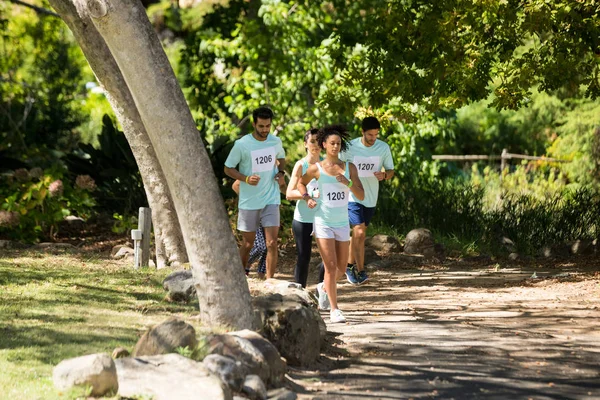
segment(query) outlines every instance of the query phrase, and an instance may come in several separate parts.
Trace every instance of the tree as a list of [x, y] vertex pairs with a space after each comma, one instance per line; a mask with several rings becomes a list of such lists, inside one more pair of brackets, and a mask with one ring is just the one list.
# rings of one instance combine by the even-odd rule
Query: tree
[[[201, 141], [187, 105], [163, 50], [140, 2], [125, 2], [121, 0], [95, 0], [87, 2], [82, 0], [50, 0], [51, 4], [73, 31], [100, 83], [105, 87], [120, 123], [128, 135], [133, 152], [141, 163], [140, 170], [147, 167], [143, 184], [150, 186], [154, 183], [165, 182], [157, 195], [171, 195], [191, 265], [199, 298], [201, 318], [205, 323], [231, 326], [235, 328], [251, 328], [254, 324], [249, 292], [237, 250], [210, 162]], [[159, 163], [149, 161], [155, 156]]]
[[[600, 22], [597, 17], [600, 7], [597, 1], [556, 0], [493, 0], [487, 1], [455, 0], [435, 2], [423, 0], [333, 0], [328, 3], [332, 16], [344, 12], [345, 18], [339, 18], [335, 39], [338, 44], [333, 57], [344, 71], [336, 92], [341, 101], [355, 103], [350, 95], [357, 87], [364, 92], [374, 106], [386, 104], [390, 98], [400, 97], [407, 104], [417, 103], [426, 106], [432, 111], [442, 108], [457, 108], [468, 102], [487, 98], [492, 90], [495, 95], [495, 106], [502, 108], [519, 108], [530, 95], [530, 89], [537, 86], [543, 91], [552, 91], [565, 86], [575, 93], [582, 84], [587, 90], [587, 95], [594, 98], [600, 95]], [[355, 50], [352, 58], [336, 57], [352, 49]]]

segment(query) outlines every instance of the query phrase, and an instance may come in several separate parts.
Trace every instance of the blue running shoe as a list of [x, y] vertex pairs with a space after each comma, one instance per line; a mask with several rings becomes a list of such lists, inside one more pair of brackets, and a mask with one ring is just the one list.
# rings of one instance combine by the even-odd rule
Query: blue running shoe
[[352, 267], [347, 267], [346, 272], [347, 281], [352, 284], [355, 285], [359, 284], [358, 278], [357, 277], [356, 270], [355, 266], [350, 266]]
[[361, 270], [363, 271], [359, 271], [357, 275], [358, 284], [362, 284], [368, 280], [369, 278], [365, 270]]

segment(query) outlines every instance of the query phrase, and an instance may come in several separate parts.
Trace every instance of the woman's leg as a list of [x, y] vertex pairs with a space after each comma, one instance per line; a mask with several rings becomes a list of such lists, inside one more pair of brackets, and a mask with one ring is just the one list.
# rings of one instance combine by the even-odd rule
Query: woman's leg
[[350, 242], [348, 241], [341, 242], [337, 241], [335, 242], [337, 261], [337, 279], [339, 279], [345, 275], [346, 267], [347, 263], [346, 262], [349, 254], [349, 250]]
[[294, 274], [296, 283], [300, 283], [304, 289], [307, 283], [308, 273], [311, 253], [312, 237], [311, 239], [312, 227], [312, 223], [304, 223], [294, 220], [292, 221], [292, 229], [295, 240], [297, 252], [297, 261]]
[[[327, 293], [331, 306], [331, 310], [334, 310], [338, 308], [337, 301], [337, 284], [336, 284], [338, 268], [338, 257], [336, 254], [336, 243], [335, 239], [326, 239], [318, 238], [316, 239], [320, 254], [324, 264], [325, 270], [324, 288]], [[345, 255], [347, 258], [347, 253]]]

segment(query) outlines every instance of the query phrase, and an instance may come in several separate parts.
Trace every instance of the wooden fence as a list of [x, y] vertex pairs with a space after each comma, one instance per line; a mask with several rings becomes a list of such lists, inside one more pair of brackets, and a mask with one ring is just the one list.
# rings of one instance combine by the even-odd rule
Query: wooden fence
[[539, 160], [543, 160], [549, 162], [570, 162], [570, 160], [565, 160], [541, 156], [533, 156], [520, 154], [510, 153], [504, 148], [501, 155], [436, 155], [432, 156], [432, 160], [445, 161], [468, 161], [485, 160], [490, 161], [497, 160], [501, 160], [501, 172], [505, 169], [507, 161], [511, 159]]

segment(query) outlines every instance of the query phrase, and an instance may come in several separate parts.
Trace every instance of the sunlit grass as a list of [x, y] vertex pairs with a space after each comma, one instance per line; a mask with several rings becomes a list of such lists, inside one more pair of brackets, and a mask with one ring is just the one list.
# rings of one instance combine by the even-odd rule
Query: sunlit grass
[[0, 255], [0, 371], [0, 399], [39, 399], [70, 398], [72, 394], [59, 393], [52, 385], [52, 368], [63, 359], [100, 352], [111, 353], [114, 348], [120, 346], [132, 350], [139, 337], [148, 326], [158, 323], [170, 316], [175, 315], [185, 318], [199, 330], [199, 323], [188, 318], [197, 314], [197, 301], [189, 305], [166, 303], [162, 282], [165, 276], [172, 271], [134, 270], [129, 263], [107, 259], [92, 255], [66, 253], [57, 255], [31, 252], [6, 252]]

